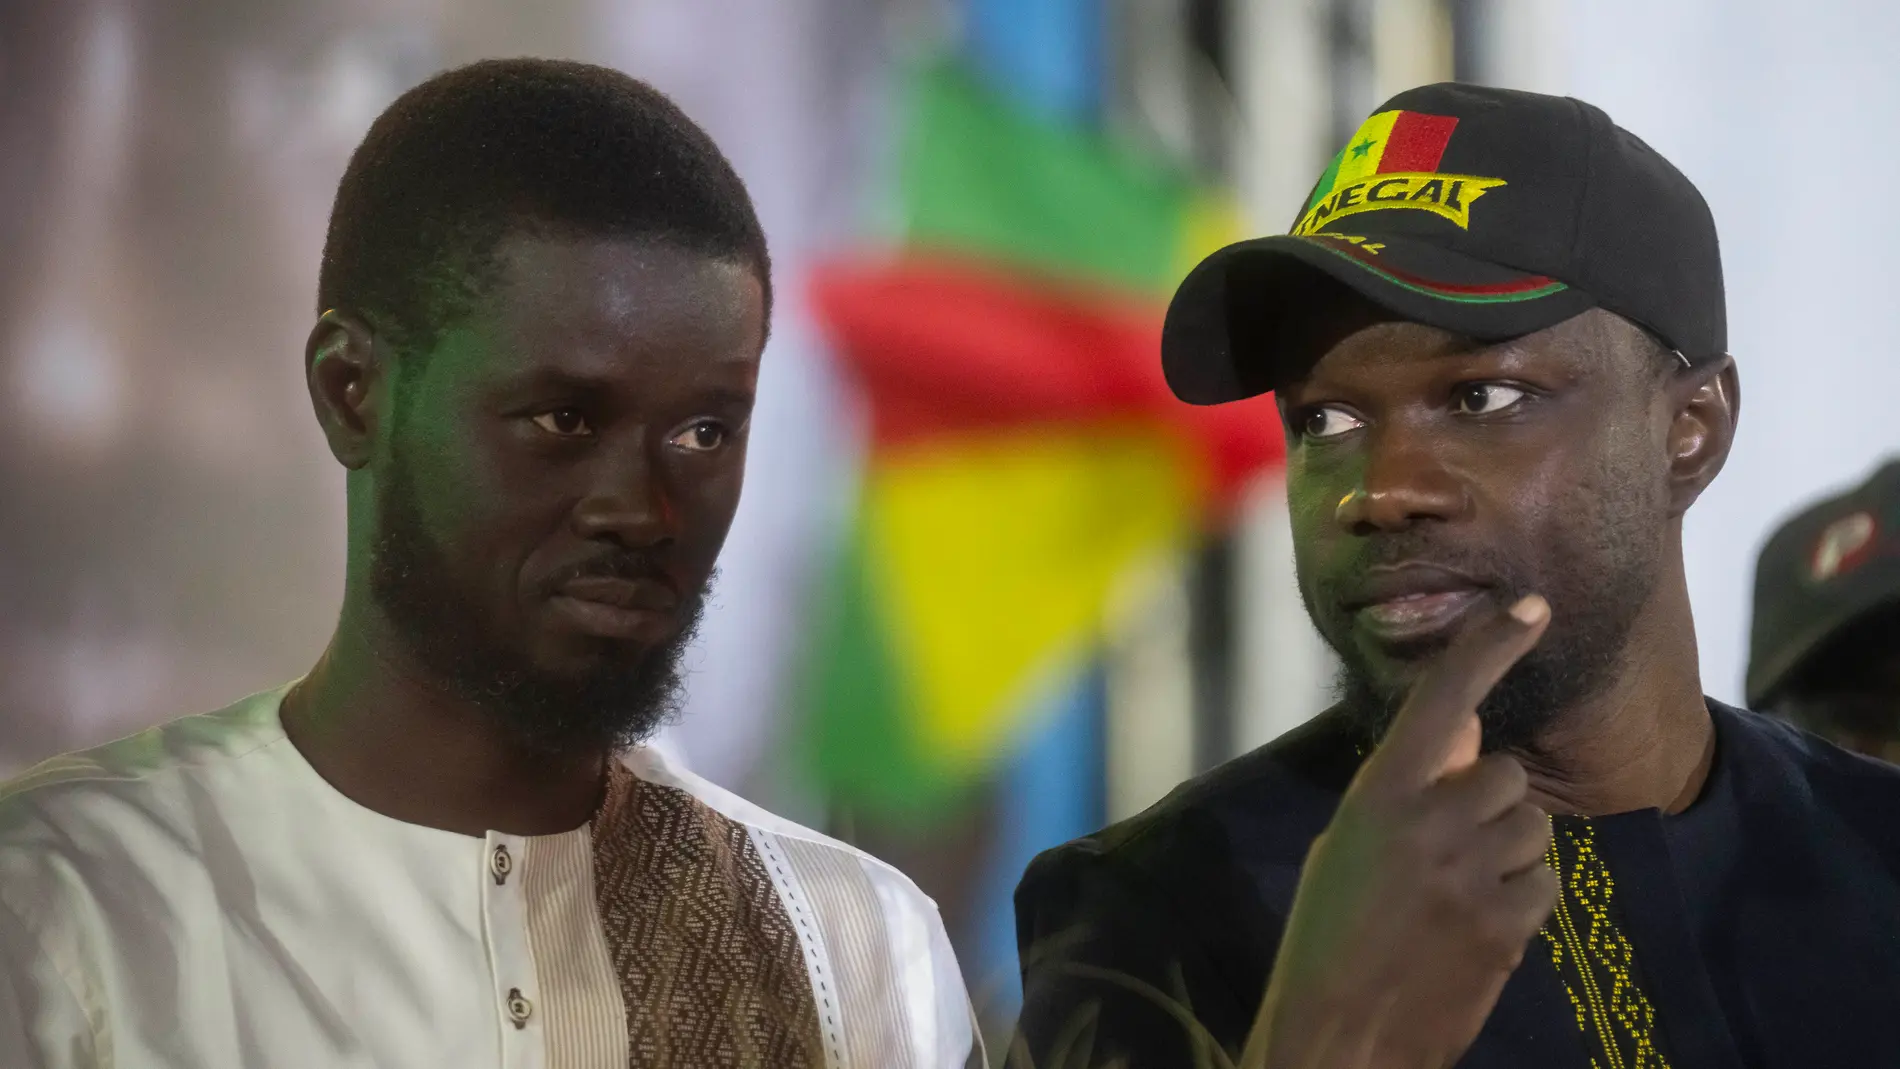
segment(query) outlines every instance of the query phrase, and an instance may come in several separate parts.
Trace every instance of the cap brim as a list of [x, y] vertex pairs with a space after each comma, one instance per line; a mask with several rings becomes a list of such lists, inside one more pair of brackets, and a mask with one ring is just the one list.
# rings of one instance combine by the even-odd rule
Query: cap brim
[[1193, 404], [1217, 404], [1265, 393], [1317, 357], [1317, 336], [1307, 327], [1340, 284], [1398, 317], [1488, 341], [1502, 340], [1549, 328], [1596, 305], [1595, 298], [1561, 281], [1508, 268], [1400, 235], [1355, 240], [1321, 234], [1255, 238], [1225, 247], [1203, 260], [1178, 287], [1167, 312], [1162, 337], [1162, 360], [1167, 381], [1178, 398]]

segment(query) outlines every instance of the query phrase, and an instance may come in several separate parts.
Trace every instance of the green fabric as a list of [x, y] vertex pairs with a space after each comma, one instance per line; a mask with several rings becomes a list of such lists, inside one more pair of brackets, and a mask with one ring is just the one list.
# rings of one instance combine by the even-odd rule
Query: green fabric
[[[905, 88], [899, 147], [900, 181], [895, 205], [906, 250], [953, 253], [968, 259], [979, 269], [1032, 287], [1040, 281], [1093, 284], [1139, 296], [1146, 304], [1165, 299], [1179, 281], [1195, 187], [1166, 165], [1126, 153], [1095, 132], [1049, 123], [990, 93], [954, 63], [936, 62], [914, 68]], [[853, 530], [824, 586], [820, 615], [808, 636], [807, 676], [799, 696], [807, 728], [801, 734], [807, 766], [834, 806], [877, 812], [879, 820], [924, 822], [951, 809], [973, 785], [969, 771], [953, 772], [918, 741], [915, 700], [891, 649], [897, 621], [866, 573], [862, 526]]]
[[1339, 170], [1344, 153], [1334, 156], [1316, 184], [1308, 203], [1303, 211], [1309, 211], [1330, 193]]
[[861, 807], [878, 812], [881, 819], [917, 818], [945, 806], [960, 789], [921, 749], [914, 735], [909, 700], [885, 638], [891, 632], [867, 575], [864, 533], [860, 523], [853, 531], [830, 575], [812, 647], [816, 654], [804, 701], [810, 727], [799, 735], [809, 749], [807, 762], [835, 805], [845, 808]]
[[1175, 171], [1121, 152], [1093, 133], [1052, 125], [1016, 109], [983, 89], [952, 65], [922, 68], [909, 87], [901, 154], [903, 235], [911, 246], [962, 252], [1064, 279], [1103, 282], [1163, 296], [1177, 283], [1190, 187]]

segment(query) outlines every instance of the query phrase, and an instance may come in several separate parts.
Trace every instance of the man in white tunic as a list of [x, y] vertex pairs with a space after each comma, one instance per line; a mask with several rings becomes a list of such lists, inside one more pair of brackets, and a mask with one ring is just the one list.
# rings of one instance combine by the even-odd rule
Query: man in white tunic
[[333, 642], [300, 681], [39, 767], [0, 789], [0, 1066], [243, 1069], [278, 1067], [613, 1069], [630, 1066], [956, 1067], [973, 1054], [968, 1002], [935, 905], [892, 867], [747, 804], [638, 746], [676, 706], [678, 668], [736, 506], [771, 293], [767, 248], [745, 188], [709, 138], [652, 88], [605, 68], [517, 59], [450, 70], [402, 96], [374, 125], [344, 175], [332, 215], [304, 368], [314, 412], [347, 477], [349, 553], [343, 608]]

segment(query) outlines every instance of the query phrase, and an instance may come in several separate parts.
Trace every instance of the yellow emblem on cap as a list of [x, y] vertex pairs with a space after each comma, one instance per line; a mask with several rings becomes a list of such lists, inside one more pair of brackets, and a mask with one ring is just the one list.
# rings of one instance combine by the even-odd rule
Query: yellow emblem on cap
[[1295, 235], [1311, 234], [1334, 220], [1370, 211], [1393, 209], [1424, 210], [1450, 220], [1461, 228], [1469, 229], [1470, 204], [1487, 191], [1507, 184], [1504, 180], [1477, 176], [1428, 172], [1385, 174], [1342, 186], [1308, 210], [1291, 232]]
[[1428, 211], [1468, 230], [1471, 204], [1486, 192], [1508, 184], [1504, 179], [1438, 171], [1439, 162], [1458, 122], [1457, 118], [1396, 110], [1375, 114], [1366, 120], [1322, 176], [1292, 235], [1311, 235], [1334, 220], [1366, 212], [1392, 209]]

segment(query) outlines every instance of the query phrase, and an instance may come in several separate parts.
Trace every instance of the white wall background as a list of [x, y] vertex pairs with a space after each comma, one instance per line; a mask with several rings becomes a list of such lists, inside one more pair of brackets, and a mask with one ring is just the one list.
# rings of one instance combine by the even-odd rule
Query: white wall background
[[1883, 455], [1900, 452], [1900, 300], [1896, 300], [1900, 210], [1883, 192], [1900, 163], [1900, 144], [1888, 135], [1900, 110], [1900, 5], [1888, 0], [1809, 0], [1798, 5], [1766, 0], [1493, 0], [1488, 80], [1521, 88], [1567, 93], [1596, 104], [1671, 160], [1697, 184], [1713, 210], [1723, 248], [1731, 348], [1740, 368], [1743, 402], [1738, 440], [1726, 470], [1688, 517], [1685, 552], [1707, 691], [1720, 700], [1741, 700], [1755, 555], [1776, 524], [1808, 501], [1862, 479]]

